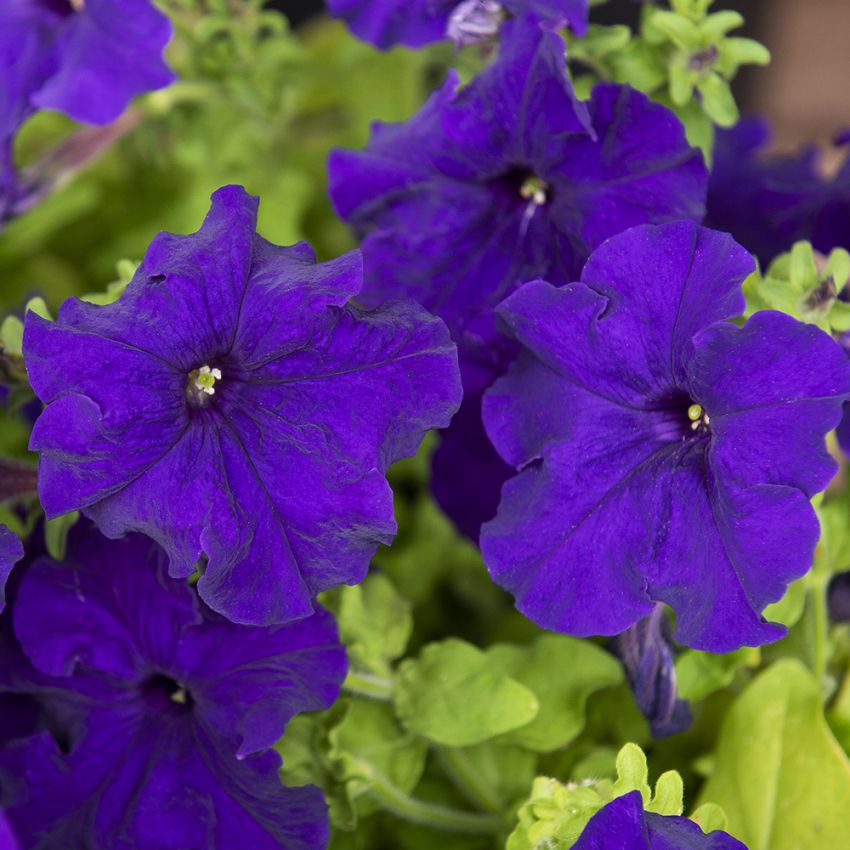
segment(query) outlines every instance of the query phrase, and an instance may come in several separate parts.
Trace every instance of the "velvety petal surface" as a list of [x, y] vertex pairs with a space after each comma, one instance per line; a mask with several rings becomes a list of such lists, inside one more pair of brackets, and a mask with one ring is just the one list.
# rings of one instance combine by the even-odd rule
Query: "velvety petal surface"
[[506, 375], [484, 395], [484, 424], [498, 452], [521, 473], [505, 485], [497, 517], [482, 528], [482, 553], [494, 579], [516, 596], [518, 608], [543, 627], [582, 635], [619, 633], [647, 614], [650, 601], [664, 601], [676, 610], [676, 639], [716, 653], [778, 639], [783, 629], [763, 622], [759, 612], [809, 567], [819, 529], [808, 499], [826, 486], [835, 468], [824, 447], [824, 436], [836, 425], [850, 389], [850, 365], [839, 346], [819, 330], [778, 314], [757, 314], [741, 329], [722, 320], [743, 310], [740, 284], [753, 262], [730, 237], [684, 222], [635, 228], [603, 244], [590, 259], [579, 282], [559, 289], [541, 281], [528, 283], [499, 308], [507, 330], [526, 350]]
[[340, 646], [332, 617], [322, 609], [303, 621], [285, 626], [262, 628], [235, 625], [208, 610], [187, 585], [170, 581], [163, 572], [164, 554], [158, 546], [140, 535], [130, 535], [118, 541], [105, 538], [93, 530], [72, 533], [68, 565], [42, 558], [30, 565], [21, 581], [13, 613], [14, 631], [23, 649], [36, 668], [51, 676], [72, 676], [69, 684], [101, 674], [122, 681], [145, 680], [157, 671], [180, 683], [191, 694], [195, 715], [223, 741], [234, 741], [233, 749], [241, 756], [269, 748], [280, 737], [288, 720], [298, 712], [325, 708], [334, 701], [347, 668], [344, 649]]
[[104, 124], [116, 119], [135, 95], [163, 87], [173, 81], [174, 75], [162, 60], [162, 53], [171, 36], [171, 27], [167, 18], [148, 0], [86, 0], [84, 8], [65, 17], [52, 48], [56, 56], [56, 70], [33, 96], [33, 103], [39, 108], [60, 110], [76, 120], [97, 124]]
[[104, 712], [93, 724], [91, 732], [66, 756], [46, 732], [18, 741], [0, 751], [0, 799], [12, 831], [23, 847], [42, 847], [48, 850], [84, 847], [94, 850], [181, 850], [190, 846], [226, 850], [242, 846], [266, 850], [319, 850], [326, 845], [328, 830], [326, 808], [321, 792], [315, 787], [285, 788], [278, 779], [279, 757], [271, 752], [240, 759], [216, 746], [202, 728], [189, 726], [179, 717], [133, 722]]
[[[236, 622], [260, 624], [289, 621], [311, 614], [314, 594], [329, 587], [361, 580], [375, 547], [395, 535], [391, 494], [383, 473], [393, 461], [413, 453], [427, 430], [447, 425], [462, 395], [455, 348], [443, 323], [415, 305], [395, 303], [370, 312], [346, 305], [362, 284], [360, 258], [356, 252], [319, 265], [308, 246], [276, 247], [255, 235], [257, 202], [237, 186], [217, 191], [203, 228], [191, 237], [159, 234], [125, 295], [108, 308], [67, 301], [55, 325], [28, 314], [24, 353], [35, 390], [47, 406], [32, 432], [31, 448], [39, 451], [41, 500], [50, 516], [81, 508], [111, 537], [138, 530], [157, 540], [168, 551], [172, 576], [190, 576], [200, 558], [207, 556], [198, 590], [207, 603]], [[205, 395], [193, 382], [202, 367], [218, 370], [213, 394]]]
[[191, 588], [164, 577], [164, 552], [140, 534], [109, 541], [85, 523], [71, 532], [67, 563], [41, 558], [27, 566], [17, 587], [11, 616], [17, 638], [34, 668], [17, 663], [12, 677], [4, 676], [2, 690], [24, 698], [37, 698], [49, 733], [22, 728], [0, 753], [0, 801], [14, 833], [25, 847], [63, 848], [84, 846], [93, 850], [241, 846], [319, 850], [327, 841], [326, 807], [318, 788], [282, 788], [278, 778], [279, 757], [266, 751], [279, 738], [289, 718], [302, 711], [326, 709], [336, 698], [348, 665], [332, 619], [324, 610], [292, 626], [257, 628], [234, 625], [207, 609]]
[[573, 850], [746, 850], [744, 845], [724, 832], [716, 831], [707, 834], [703, 833], [697, 824], [683, 817], [663, 816], [644, 812], [640, 792], [634, 791], [612, 801], [591, 818], [575, 845]]

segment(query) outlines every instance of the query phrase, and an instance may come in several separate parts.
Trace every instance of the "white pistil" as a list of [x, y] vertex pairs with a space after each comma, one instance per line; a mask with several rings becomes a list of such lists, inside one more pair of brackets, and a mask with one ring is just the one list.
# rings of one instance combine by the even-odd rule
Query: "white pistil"
[[520, 188], [520, 196], [524, 199], [529, 200], [537, 206], [542, 206], [546, 204], [547, 200], [547, 192], [548, 186], [546, 182], [535, 176], [533, 176], [526, 179]]
[[85, 6], [85, 0], [70, 0], [70, 4], [72, 8], [75, 12], [80, 12], [84, 10]]
[[210, 396], [215, 394], [215, 381], [222, 379], [222, 372], [217, 368], [212, 368], [208, 365], [204, 365], [198, 369], [198, 373], [194, 380], [195, 387], [200, 391]]

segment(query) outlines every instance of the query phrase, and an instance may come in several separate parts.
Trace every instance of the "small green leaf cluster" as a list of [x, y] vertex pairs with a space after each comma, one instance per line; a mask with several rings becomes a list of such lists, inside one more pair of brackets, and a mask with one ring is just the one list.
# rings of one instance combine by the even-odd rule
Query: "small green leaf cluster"
[[729, 127], [737, 123], [739, 112], [730, 85], [742, 65], [766, 65], [770, 59], [769, 50], [753, 39], [728, 35], [744, 24], [744, 18], [739, 12], [729, 10], [709, 12], [713, 0], [671, 0], [669, 10], [649, 4], [643, 10], [639, 32], [634, 36], [626, 26], [592, 26], [583, 39], [570, 38], [568, 55], [593, 71], [596, 77], [630, 84], [672, 108], [685, 123], [690, 141], [709, 154], [713, 146], [714, 126]]
[[844, 333], [850, 330], [850, 303], [842, 297], [850, 277], [850, 254], [843, 248], [834, 249], [827, 257], [815, 252], [810, 243], [802, 241], [794, 244], [791, 251], [776, 258], [764, 273], [756, 271], [744, 282], [744, 291], [747, 301], [745, 317], [764, 309], [780, 310], [802, 321], [816, 325], [826, 332]]
[[[536, 777], [529, 798], [518, 811], [518, 825], [508, 838], [506, 850], [569, 850], [579, 837], [590, 819], [609, 802], [616, 798], [634, 791], [640, 792], [646, 810], [660, 815], [681, 815], [684, 808], [684, 788], [681, 776], [676, 771], [667, 771], [659, 777], [653, 794], [648, 782], [648, 768], [646, 756], [639, 746], [630, 742], [619, 751], [616, 761], [616, 782], [606, 779], [564, 784], [548, 777]], [[703, 814], [711, 815], [698, 821], [702, 825], [707, 821], [713, 826], [722, 818], [716, 806]]]

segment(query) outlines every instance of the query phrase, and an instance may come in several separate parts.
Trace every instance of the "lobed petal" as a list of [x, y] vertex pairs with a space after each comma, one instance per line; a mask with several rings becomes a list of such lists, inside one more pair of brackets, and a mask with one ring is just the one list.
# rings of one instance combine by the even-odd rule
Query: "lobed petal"
[[96, 124], [106, 124], [116, 119], [135, 95], [166, 86], [174, 80], [174, 75], [162, 60], [162, 52], [171, 37], [172, 29], [168, 20], [149, 0], [86, 0], [84, 9], [68, 16], [61, 25], [53, 50], [56, 55], [57, 69], [32, 97], [34, 105], [42, 109], [58, 109], [76, 120]]

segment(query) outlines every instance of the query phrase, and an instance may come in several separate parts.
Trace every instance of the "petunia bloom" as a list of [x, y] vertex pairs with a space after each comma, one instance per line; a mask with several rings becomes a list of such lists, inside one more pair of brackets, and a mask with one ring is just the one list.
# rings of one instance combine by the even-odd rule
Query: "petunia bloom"
[[413, 454], [427, 430], [447, 425], [461, 398], [456, 352], [444, 324], [413, 303], [396, 303], [368, 312], [346, 303], [360, 290], [362, 275], [359, 251], [318, 265], [309, 246], [276, 247], [256, 234], [257, 201], [237, 186], [217, 191], [201, 231], [190, 236], [158, 235], [134, 279], [118, 302], [101, 308], [72, 298], [63, 305], [55, 324], [27, 314], [23, 350], [33, 388], [46, 407], [33, 430], [31, 449], [40, 451], [39, 490], [48, 517], [81, 508], [110, 538], [138, 530], [156, 539], [169, 552], [171, 576], [188, 577], [200, 566], [199, 592], [208, 605], [238, 623], [265, 624], [307, 616], [318, 591], [362, 579], [377, 544], [391, 541], [396, 529], [385, 470], [394, 460]]
[[[330, 14], [346, 21], [353, 34], [383, 50], [398, 44], [416, 48], [448, 37], [458, 46], [494, 39], [506, 15], [524, 15], [554, 28], [568, 25], [579, 36], [587, 31], [589, 0], [327, 0]], [[512, 37], [509, 30], [505, 37]]]
[[634, 791], [610, 802], [593, 816], [574, 845], [572, 850], [663, 850], [746, 850], [745, 845], [726, 833], [718, 830], [705, 834], [695, 822], [683, 817], [661, 815], [644, 811], [640, 792]]
[[23, 556], [23, 546], [18, 536], [4, 526], [0, 525], [0, 612], [4, 609], [6, 600], [4, 590], [5, 586], [13, 567]]
[[757, 313], [740, 328], [725, 320], [743, 313], [741, 283], [754, 267], [753, 259], [728, 236], [685, 222], [634, 228], [605, 242], [590, 258], [578, 282], [559, 288], [542, 281], [529, 282], [499, 307], [506, 329], [525, 349], [511, 369], [485, 396], [482, 416], [499, 454], [520, 473], [505, 485], [497, 517], [482, 528], [481, 548], [493, 578], [514, 595], [521, 611], [546, 629], [582, 635], [619, 634], [650, 613], [655, 602], [666, 602], [675, 612], [677, 641], [717, 653], [781, 638], [784, 628], [764, 621], [759, 613], [809, 567], [820, 530], [809, 500], [827, 485], [836, 469], [823, 440], [840, 419], [842, 403], [850, 396], [850, 362], [829, 335], [778, 312]]
[[808, 239], [818, 251], [826, 253], [838, 246], [850, 247], [850, 164], [845, 164], [833, 178], [827, 179], [820, 173], [818, 150], [809, 146], [796, 155], [768, 155], [766, 151], [771, 141], [771, 130], [765, 120], [749, 117], [731, 129], [719, 131], [709, 186], [706, 225], [730, 232], [737, 241], [757, 256], [764, 268], [777, 256], [790, 250], [794, 242]]
[[139, 534], [112, 542], [91, 529], [72, 532], [67, 563], [41, 558], [25, 567], [12, 608], [14, 633], [25, 656], [4, 673], [3, 690], [36, 697], [51, 729], [16, 739], [0, 750], [0, 805], [21, 846], [102, 850], [160, 847], [183, 847], [318, 850], [325, 846], [328, 828], [325, 804], [317, 787], [284, 788], [278, 779], [279, 757], [269, 750], [295, 713], [326, 708], [336, 697], [348, 665], [331, 616], [323, 610], [293, 625], [259, 628], [234, 625], [207, 609], [190, 587], [165, 577], [163, 550]]
[[[671, 112], [630, 88], [606, 83], [596, 87], [588, 104], [577, 101], [566, 75], [563, 40], [524, 19], [505, 23], [513, 37], [504, 40], [498, 61], [462, 90], [454, 74], [407, 124], [377, 126], [367, 150], [332, 152], [329, 164], [331, 196], [337, 210], [364, 238], [365, 285], [361, 297], [367, 304], [402, 295], [414, 298], [446, 321], [458, 345], [469, 411], [444, 435], [445, 455], [487, 458], [480, 418], [480, 394], [513, 358], [516, 347], [496, 331], [494, 307], [522, 283], [540, 276], [560, 285], [575, 280], [592, 249], [611, 236], [633, 225], [703, 217], [707, 174], [700, 153], [688, 146], [682, 125]], [[495, 493], [478, 486], [478, 480], [500, 479], [502, 471], [497, 461], [480, 470], [464, 465], [463, 475], [438, 453], [435, 462], [435, 491], [457, 494], [456, 502], [467, 507], [452, 517], [473, 534], [495, 508]], [[456, 472], [443, 482], [440, 468]]]
[[18, 189], [12, 158], [12, 147], [15, 134], [25, 119], [38, 109], [56, 109], [84, 123], [105, 124], [116, 119], [135, 95], [167, 85], [175, 78], [162, 59], [162, 52], [171, 35], [171, 27], [166, 17], [148, 0], [1, 0], [0, 5], [0, 174], [0, 221], [7, 217], [15, 202]]

